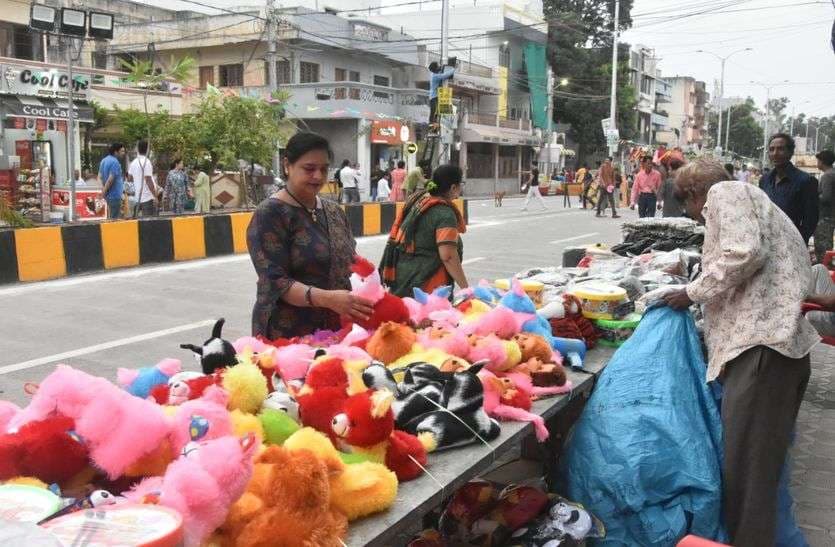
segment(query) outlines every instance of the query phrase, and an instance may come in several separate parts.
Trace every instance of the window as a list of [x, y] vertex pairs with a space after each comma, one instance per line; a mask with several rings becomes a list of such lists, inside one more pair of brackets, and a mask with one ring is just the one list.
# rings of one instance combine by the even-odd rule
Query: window
[[390, 80], [387, 76], [374, 75], [374, 85], [388, 87], [390, 84]]
[[320, 73], [319, 71], [320, 67], [317, 63], [304, 62], [300, 62], [300, 83], [315, 83], [320, 81]]
[[199, 69], [199, 85], [200, 89], [206, 89], [207, 85], [214, 85], [214, 66], [200, 66]]
[[[334, 73], [334, 81], [345, 81], [347, 74], [347, 70], [342, 68], [335, 68]], [[344, 87], [339, 87], [334, 89], [334, 99], [345, 99], [347, 95], [346, 88]]]
[[222, 87], [238, 87], [243, 86], [243, 64], [233, 64], [229, 65], [223, 65], [219, 66], [219, 85]]
[[519, 160], [517, 156], [517, 148], [512, 146], [499, 146], [499, 178], [505, 178], [516, 177], [518, 174], [518, 166]]
[[[276, 70], [277, 80], [279, 85], [292, 84], [291, 67], [289, 60], [280, 60], [276, 62]], [[265, 61], [265, 79], [266, 85], [271, 85], [269, 73], [269, 63]]]
[[41, 34], [30, 31], [29, 28], [21, 25], [14, 25], [14, 52], [13, 57], [20, 59], [33, 60], [41, 60], [34, 57], [36, 48], [35, 45], [35, 40]]
[[91, 53], [91, 60], [93, 68], [102, 69], [107, 69], [107, 56], [106, 52], [95, 51]]
[[[352, 87], [349, 92], [351, 99], [356, 100], [360, 100], [360, 89], [356, 87]], [[360, 82], [360, 71], [349, 71], [349, 80], [353, 82]]]
[[502, 45], [499, 50], [499, 62], [500, 66], [510, 69], [510, 59], [511, 58], [510, 49], [508, 46]]
[[493, 178], [495, 166], [494, 145], [489, 143], [467, 143], [467, 177], [475, 179], [478, 178]]

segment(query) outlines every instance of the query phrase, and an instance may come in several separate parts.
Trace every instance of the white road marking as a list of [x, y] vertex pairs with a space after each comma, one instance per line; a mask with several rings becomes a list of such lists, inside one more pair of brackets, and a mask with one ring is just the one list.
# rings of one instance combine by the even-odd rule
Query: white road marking
[[552, 244], [557, 244], [569, 242], [599, 235], [596, 231], [592, 233], [582, 234], [577, 236], [561, 239], [556, 240], [549, 242]]
[[109, 349], [158, 338], [169, 335], [214, 325], [217, 320], [211, 319], [147, 333], [111, 341], [78, 349], [8, 365], [0, 366], [0, 375], [36, 367], [42, 365], [90, 354]]
[[474, 258], [467, 259], [461, 262], [462, 265], [466, 265], [481, 261], [486, 259], [488, 257], [472, 257]]
[[[23, 283], [0, 289], [0, 296], [8, 296], [24, 294], [36, 291], [63, 288], [95, 282], [100, 282], [108, 279], [129, 278], [135, 278], [149, 274], [196, 269], [220, 264], [241, 262], [250, 260], [249, 253], [207, 258], [177, 263], [148, 266], [129, 267], [124, 269], [103, 272], [32, 283]], [[379, 235], [357, 238], [357, 244], [370, 243], [386, 239], [389, 235]]]

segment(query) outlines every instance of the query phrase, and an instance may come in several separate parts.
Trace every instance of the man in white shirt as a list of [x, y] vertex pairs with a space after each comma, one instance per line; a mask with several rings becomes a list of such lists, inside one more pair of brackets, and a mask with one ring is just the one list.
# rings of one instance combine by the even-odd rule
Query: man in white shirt
[[360, 203], [360, 198], [358, 184], [360, 175], [359, 171], [351, 166], [350, 161], [345, 159], [339, 173], [340, 180], [342, 184], [343, 200], [346, 203]]
[[738, 171], [737, 176], [738, 181], [747, 183], [750, 182], [750, 172], [748, 169], [747, 165], [743, 164], [742, 168]]
[[689, 215], [706, 226], [701, 275], [686, 287], [664, 296], [668, 306], [684, 309], [695, 302], [703, 305], [705, 339], [708, 351], [707, 381], [720, 380], [723, 390], [721, 409], [723, 430], [723, 517], [733, 546], [770, 546], [775, 544], [778, 482], [791, 440], [797, 414], [810, 376], [810, 350], [820, 339], [801, 312], [801, 303], [809, 295], [812, 273], [808, 248], [788, 216], [755, 185], [732, 183], [720, 162], [699, 158], [679, 170], [676, 180], [676, 196], [684, 205]]
[[152, 162], [147, 158], [148, 146], [147, 141], [142, 140], [137, 143], [137, 156], [131, 163], [128, 169], [128, 174], [134, 185], [134, 195], [128, 199], [132, 201], [131, 206], [134, 216], [138, 217], [140, 212], [142, 216], [158, 216], [158, 197], [159, 190], [154, 179]]

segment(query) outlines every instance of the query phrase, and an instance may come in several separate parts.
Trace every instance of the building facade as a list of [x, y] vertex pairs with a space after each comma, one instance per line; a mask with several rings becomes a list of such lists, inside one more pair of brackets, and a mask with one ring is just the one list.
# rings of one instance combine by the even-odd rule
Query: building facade
[[670, 127], [661, 137], [668, 145], [680, 147], [684, 150], [698, 152], [707, 144], [706, 112], [709, 95], [706, 90], [706, 84], [688, 76], [676, 76], [665, 79], [671, 88], [671, 101], [668, 108]]
[[669, 85], [661, 76], [661, 72], [657, 66], [657, 59], [654, 49], [639, 44], [630, 48], [629, 61], [629, 68], [631, 76], [631, 84], [635, 90], [636, 98], [637, 123], [635, 137], [637, 144], [647, 145], [662, 144], [664, 132], [668, 130], [670, 123], [669, 114], [665, 107], [671, 100], [671, 90]]
[[[539, 152], [547, 122], [547, 61], [544, 53], [547, 39], [547, 25], [543, 17], [541, 3], [515, 0], [452, 1], [450, 12], [448, 55], [458, 57], [459, 68], [450, 85], [457, 102], [459, 117], [456, 147], [459, 161], [465, 172], [468, 195], [484, 195], [499, 191], [517, 192], [522, 179], [529, 171]], [[415, 5], [378, 10], [370, 19], [428, 41], [426, 57], [421, 58], [420, 69], [426, 80], [428, 62], [440, 59], [438, 40], [441, 16], [438, 4], [432, 3], [423, 8]]]

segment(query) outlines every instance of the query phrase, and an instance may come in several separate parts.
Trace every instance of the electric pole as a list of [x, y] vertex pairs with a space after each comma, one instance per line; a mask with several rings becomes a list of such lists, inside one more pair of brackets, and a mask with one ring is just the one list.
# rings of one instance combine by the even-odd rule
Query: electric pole
[[770, 95], [772, 87], [785, 84], [789, 82], [787, 79], [780, 82], [770, 83], [751, 81], [750, 83], [762, 86], [766, 89], [766, 98], [764, 114], [765, 118], [764, 125], [764, 129], [763, 148], [761, 160], [763, 169], [765, 167], [766, 163], [768, 148], [770, 113]]
[[[277, 71], [276, 66], [277, 46], [276, 42], [277, 36], [276, 12], [274, 8], [274, 0], [267, 0], [267, 17], [266, 17], [268, 48], [267, 57], [269, 85], [271, 98], [274, 92], [278, 91]], [[273, 151], [272, 166], [273, 173], [277, 175], [281, 173], [279, 153], [277, 149]]]
[[[611, 128], [617, 130], [616, 113], [616, 96], [617, 78], [618, 56], [619, 20], [620, 0], [615, 0], [613, 27], [612, 65], [610, 101], [610, 114]], [[614, 156], [617, 147], [617, 144], [609, 145], [610, 155]], [[605, 137], [608, 139], [608, 135]]]
[[[68, 214], [68, 221], [72, 222], [76, 220], [76, 179], [74, 175], [75, 165], [75, 130], [74, 97], [73, 55], [72, 46], [73, 38], [66, 36], [67, 53], [68, 91], [67, 128], [68, 150], [68, 175], [70, 182], [70, 204]], [[83, 38], [78, 53], [83, 46]]]
[[[440, 64], [442, 67], [446, 65], [448, 54], [449, 11], [449, 0], [442, 0], [441, 19], [441, 57]], [[450, 114], [441, 114], [440, 111], [437, 115], [439, 124], [438, 129], [441, 139], [441, 143], [438, 158], [438, 163], [441, 164], [449, 160], [450, 156], [449, 129], [447, 124], [444, 122]], [[442, 87], [448, 87], [448, 80], [443, 80]]]

